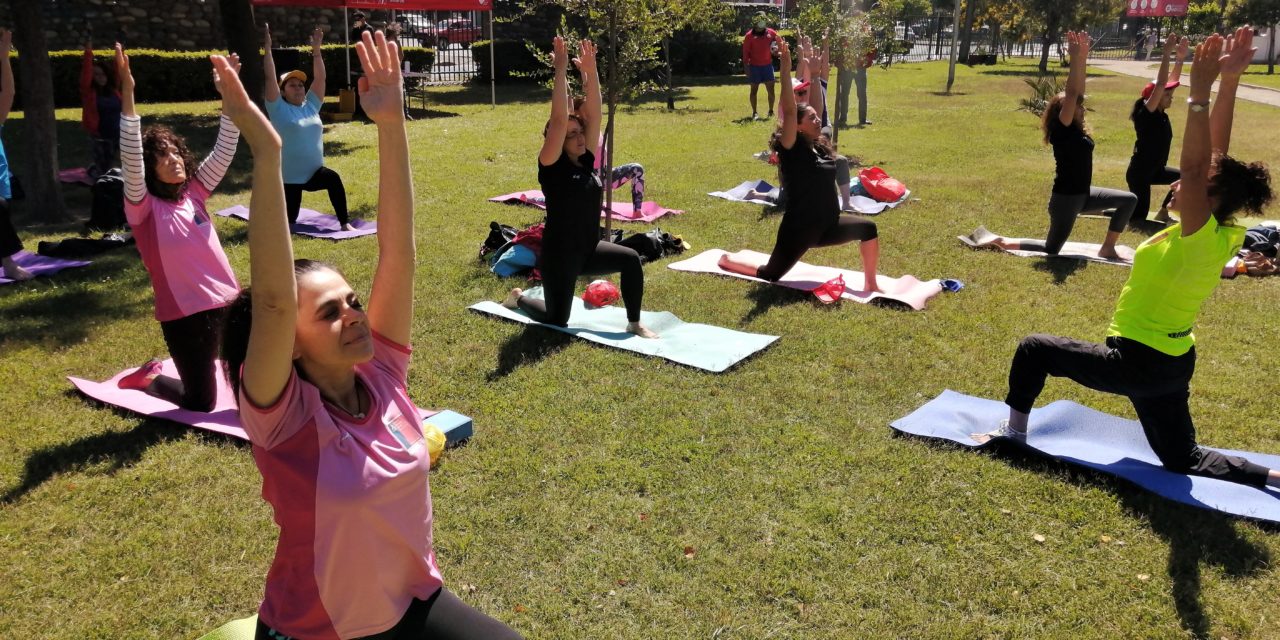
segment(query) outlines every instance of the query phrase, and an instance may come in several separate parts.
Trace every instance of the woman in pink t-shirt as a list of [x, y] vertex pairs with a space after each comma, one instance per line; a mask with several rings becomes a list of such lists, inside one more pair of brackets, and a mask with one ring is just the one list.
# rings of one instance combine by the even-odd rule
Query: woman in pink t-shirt
[[432, 510], [428, 481], [429, 457], [417, 408], [407, 395], [415, 256], [412, 188], [397, 46], [367, 32], [356, 48], [365, 73], [359, 87], [363, 108], [377, 125], [379, 148], [379, 255], [368, 309], [335, 267], [293, 258], [281, 170], [281, 139], [258, 108], [249, 101], [230, 61], [215, 55], [215, 81], [227, 98], [226, 111], [243, 129], [254, 157], [249, 242], [253, 288], [243, 291], [231, 307], [222, 351], [263, 483], [263, 497], [272, 507], [280, 534], [258, 617], [257, 638], [520, 638], [511, 628], [467, 605], [444, 588], [432, 549]]
[[[163, 125], [152, 125], [142, 132], [134, 101], [134, 82], [128, 57], [116, 43], [116, 62], [122, 100], [119, 127], [122, 172], [125, 184], [124, 210], [155, 292], [155, 313], [179, 377], [162, 376], [160, 360], [152, 360], [117, 382], [121, 388], [141, 390], [190, 410], [210, 412], [216, 404], [217, 379], [215, 364], [226, 305], [239, 293], [239, 285], [223, 250], [205, 202], [223, 178], [235, 154], [239, 132], [231, 120], [223, 114], [214, 149], [198, 167], [183, 138]], [[231, 60], [238, 69], [238, 57]]]

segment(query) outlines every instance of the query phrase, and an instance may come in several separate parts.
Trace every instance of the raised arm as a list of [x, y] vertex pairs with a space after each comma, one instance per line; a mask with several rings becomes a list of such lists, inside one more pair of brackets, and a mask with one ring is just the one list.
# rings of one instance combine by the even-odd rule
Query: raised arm
[[291, 241], [286, 219], [281, 164], [281, 140], [263, 114], [250, 100], [237, 75], [238, 63], [223, 56], [211, 56], [214, 70], [214, 82], [223, 99], [223, 113], [242, 128], [253, 158], [250, 206], [254, 214], [250, 219], [248, 237], [252, 291], [252, 322], [240, 385], [244, 394], [255, 406], [269, 407], [279, 399], [292, 375], [294, 342], [297, 318], [297, 297]]
[[382, 31], [372, 34], [366, 31], [356, 49], [364, 71], [358, 86], [362, 107], [377, 126], [379, 159], [378, 208], [378, 236], [379, 256], [368, 306], [368, 317], [371, 330], [400, 345], [410, 345], [413, 309], [414, 275], [416, 256], [413, 222], [413, 190], [403, 104], [403, 80], [396, 43], [388, 41]]
[[0, 113], [0, 124], [6, 122], [12, 107], [16, 91], [10, 59], [10, 53], [12, 46], [12, 32], [6, 29], [0, 29], [0, 75]]
[[1248, 67], [1256, 50], [1253, 46], [1253, 31], [1248, 25], [1240, 28], [1225, 41], [1223, 50], [1225, 54], [1219, 60], [1221, 71], [1217, 100], [1210, 119], [1210, 128], [1212, 148], [1215, 153], [1225, 154], [1229, 152], [1236, 95], [1241, 76]]
[[[556, 36], [553, 41], [552, 61], [555, 73], [551, 100], [551, 114], [544, 138], [544, 143], [539, 154], [539, 163], [543, 166], [550, 166], [558, 160], [562, 153], [567, 127], [567, 122], [570, 111], [567, 99], [567, 68], [569, 60], [563, 37]], [[593, 145], [597, 139], [589, 139], [588, 144]]]
[[[118, 80], [120, 87], [122, 107], [119, 130], [120, 139], [119, 143], [122, 174], [124, 182], [124, 198], [127, 203], [140, 204], [146, 195], [140, 119], [136, 113], [134, 97], [135, 82], [132, 74], [128, 57], [123, 51], [122, 45], [118, 41], [115, 45], [115, 60]], [[126, 215], [136, 210], [126, 207]], [[131, 217], [129, 221], [133, 223], [139, 222]]]
[[[197, 168], [195, 175], [196, 179], [210, 192], [214, 191], [224, 176], [234, 158], [240, 133], [238, 128], [231, 118], [227, 116], [227, 110], [229, 106], [224, 95], [223, 106], [223, 114], [220, 119], [220, 125], [214, 148], [210, 152]], [[238, 75], [240, 67], [238, 55], [232, 54], [225, 58], [231, 67], [232, 72]]]
[[780, 70], [780, 78], [781, 90], [779, 102], [779, 113], [782, 120], [780, 143], [784, 149], [791, 149], [796, 142], [797, 128], [797, 120], [796, 116], [797, 108], [794, 92], [791, 81], [791, 55], [788, 43], [783, 39], [779, 44]]
[[86, 112], [90, 110], [96, 110], [96, 97], [94, 94], [92, 82], [93, 74], [93, 64], [94, 56], [91, 42], [85, 42], [82, 58], [81, 71], [79, 81], [79, 87], [82, 103], [82, 110]]
[[322, 55], [323, 32], [318, 26], [313, 30], [311, 43], [312, 65], [312, 83], [310, 88], [310, 92], [319, 98], [322, 103], [325, 96], [327, 75]]
[[1189, 39], [1183, 35], [1177, 45], [1177, 53], [1172, 72], [1168, 80], [1172, 81], [1181, 82], [1184, 63], [1187, 58], [1189, 47]]
[[1163, 49], [1161, 64], [1155, 81], [1154, 88], [1144, 104], [1148, 112], [1154, 112], [1158, 110], [1166, 91], [1165, 86], [1168, 81], [1170, 60], [1179, 37], [1170, 32]]
[[1189, 105], [1180, 161], [1181, 179], [1177, 195], [1181, 217], [1182, 236], [1194, 234], [1206, 223], [1211, 213], [1208, 191], [1209, 173], [1212, 163], [1213, 150], [1211, 140], [1208, 106], [1210, 101], [1212, 86], [1219, 73], [1223, 39], [1215, 33], [1195, 48], [1195, 55], [1192, 69]]
[[585, 98], [580, 114], [584, 119], [586, 126], [584, 133], [589, 149], [594, 147], [594, 141], [599, 140], [602, 120], [602, 104], [601, 89], [598, 76], [597, 67], [596, 47], [592, 41], [583, 39], [580, 43], [579, 57], [572, 59], [580, 72]]
[[263, 63], [264, 69], [264, 102], [275, 102], [279, 100], [281, 96], [277, 73], [272, 54], [272, 42], [269, 24], [264, 25]]
[[1068, 51], [1070, 68], [1065, 90], [1064, 108], [1060, 110], [1059, 121], [1064, 126], [1071, 126], [1074, 121], [1076, 110], [1075, 106], [1085, 91], [1085, 83], [1087, 71], [1087, 61], [1090, 47], [1088, 34], [1084, 32], [1067, 32]]

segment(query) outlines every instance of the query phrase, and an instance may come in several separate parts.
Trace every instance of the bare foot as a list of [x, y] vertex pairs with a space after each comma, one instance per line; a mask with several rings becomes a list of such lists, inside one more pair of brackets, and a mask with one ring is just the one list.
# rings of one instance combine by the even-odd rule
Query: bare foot
[[518, 302], [523, 293], [522, 289], [518, 288], [513, 288], [505, 300], [501, 303], [503, 307], [514, 310], [518, 308]]
[[629, 322], [626, 328], [626, 331], [642, 338], [651, 339], [658, 339], [660, 336], [642, 325], [638, 322]]
[[870, 282], [864, 283], [865, 288], [864, 290], [868, 293], [883, 293], [883, 291], [878, 285], [876, 280], [872, 279]]
[[1120, 254], [1116, 251], [1114, 247], [1103, 247], [1098, 250], [1097, 255], [1100, 258], [1111, 261], [1122, 261]]
[[18, 281], [31, 280], [35, 276], [31, 272], [11, 261], [6, 261], [3, 270], [5, 277], [11, 280]]
[[733, 263], [731, 256], [734, 254], [726, 253], [719, 258], [717, 265], [722, 269], [731, 270], [730, 267]]
[[342, 224], [340, 228], [343, 232], [352, 230], [349, 224]]

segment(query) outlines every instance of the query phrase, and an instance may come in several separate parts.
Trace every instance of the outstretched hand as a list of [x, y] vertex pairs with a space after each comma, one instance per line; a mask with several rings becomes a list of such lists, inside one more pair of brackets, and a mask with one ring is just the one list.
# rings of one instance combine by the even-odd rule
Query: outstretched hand
[[379, 31], [373, 34], [366, 31], [362, 35], [362, 41], [355, 46], [365, 74], [359, 79], [359, 95], [365, 112], [377, 125], [404, 121], [403, 80], [400, 66], [398, 45], [393, 41], [388, 41], [383, 32]]
[[264, 42], [263, 47], [265, 55], [270, 55], [272, 48], [272, 41], [269, 23], [265, 23], [264, 26]]
[[788, 43], [784, 40], [778, 40], [778, 53], [782, 69], [789, 73], [792, 68], [792, 61], [790, 48]]
[[230, 118], [241, 131], [247, 141], [255, 150], [263, 143], [274, 143], [278, 149], [280, 139], [263, 114], [249, 97], [238, 75], [240, 64], [238, 57], [233, 53], [231, 56], [211, 55], [213, 81], [222, 98], [222, 106], [223, 114]]
[[124, 53], [122, 45], [118, 42], [114, 45], [115, 53], [116, 75], [120, 83], [120, 91], [132, 94], [135, 87], [135, 82], [131, 72], [130, 62], [128, 55]]
[[552, 60], [554, 71], [566, 71], [568, 67], [569, 58], [566, 44], [562, 36], [557, 36], [553, 39]]
[[1221, 74], [1224, 78], [1238, 79], [1247, 69], [1251, 62], [1256, 51], [1253, 45], [1253, 33], [1252, 28], [1246, 25], [1237, 29], [1225, 42], [1224, 49], [1224, 55], [1220, 58]]
[[1213, 34], [1203, 42], [1196, 46], [1190, 80], [1192, 99], [1200, 101], [1208, 100], [1213, 83], [1219, 74], [1222, 62], [1226, 57], [1221, 55], [1223, 47], [1223, 38], [1217, 34]]
[[316, 26], [313, 31], [311, 37], [312, 55], [319, 55], [320, 53], [324, 38], [324, 34], [320, 27]]
[[584, 76], [595, 76], [597, 73], [597, 49], [593, 42], [588, 39], [584, 39], [579, 44], [579, 56], [573, 59], [573, 63]]

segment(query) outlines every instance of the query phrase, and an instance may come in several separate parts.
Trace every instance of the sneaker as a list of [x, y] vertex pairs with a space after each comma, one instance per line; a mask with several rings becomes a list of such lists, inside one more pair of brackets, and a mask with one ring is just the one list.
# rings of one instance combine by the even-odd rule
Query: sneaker
[[152, 359], [140, 367], [135, 371], [123, 377], [118, 381], [117, 386], [122, 389], [143, 390], [147, 389], [153, 380], [160, 375], [162, 367], [162, 362], [158, 359]]
[[753, 112], [751, 116], [752, 121], [756, 121], [760, 119], [758, 113], [759, 112]]
[[997, 428], [989, 432], [980, 434], [971, 434], [971, 438], [981, 444], [985, 444], [990, 441], [1001, 438], [1011, 439], [1021, 444], [1025, 444], [1027, 436], [1026, 431], [1018, 431], [1009, 426], [1009, 421], [1006, 418], [999, 423]]

